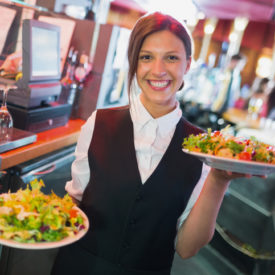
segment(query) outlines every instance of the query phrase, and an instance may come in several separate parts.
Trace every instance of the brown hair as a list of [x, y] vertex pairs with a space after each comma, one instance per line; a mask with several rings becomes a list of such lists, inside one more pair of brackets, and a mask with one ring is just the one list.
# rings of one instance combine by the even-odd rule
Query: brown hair
[[185, 47], [186, 53], [186, 58], [189, 59], [192, 55], [192, 39], [190, 34], [186, 27], [178, 21], [172, 17], [168, 15], [159, 12], [155, 12], [146, 15], [140, 18], [135, 25], [130, 36], [128, 51], [129, 72], [128, 75], [128, 92], [130, 92], [130, 88], [137, 69], [138, 59], [139, 53], [143, 43], [146, 37], [156, 32], [164, 30], [168, 30], [174, 34], [180, 39], [181, 39]]

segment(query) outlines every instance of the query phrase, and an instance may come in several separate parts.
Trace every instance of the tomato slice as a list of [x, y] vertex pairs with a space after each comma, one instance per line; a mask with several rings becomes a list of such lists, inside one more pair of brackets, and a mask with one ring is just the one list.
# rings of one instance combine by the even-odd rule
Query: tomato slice
[[70, 217], [70, 218], [74, 218], [78, 216], [77, 215], [78, 211], [74, 209], [72, 209], [69, 211]]
[[252, 158], [252, 157], [251, 153], [247, 152], [242, 152], [238, 154], [238, 158], [242, 160], [251, 160]]
[[214, 133], [213, 133], [215, 137], [216, 137], [221, 135], [220, 131], [214, 131]]

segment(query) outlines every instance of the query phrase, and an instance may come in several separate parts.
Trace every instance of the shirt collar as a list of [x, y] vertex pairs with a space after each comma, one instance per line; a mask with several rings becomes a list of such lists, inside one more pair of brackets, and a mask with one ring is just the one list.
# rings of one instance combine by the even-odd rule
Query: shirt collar
[[163, 116], [156, 119], [156, 120], [158, 124], [159, 130], [160, 135], [163, 137], [174, 129], [181, 118], [182, 116], [182, 112], [179, 105], [179, 104], [178, 100], [176, 103], [176, 107], [174, 110], [167, 114]]
[[157, 123], [159, 134], [163, 137], [167, 135], [172, 129], [176, 127], [176, 125], [182, 116], [182, 112], [179, 105], [179, 102], [177, 101], [175, 109], [169, 113], [163, 116], [156, 119], [153, 118], [143, 105], [140, 99], [140, 94], [136, 95], [136, 96], [131, 98], [130, 109], [131, 117], [136, 129], [138, 131], [142, 129], [147, 124], [152, 121], [152, 122]]

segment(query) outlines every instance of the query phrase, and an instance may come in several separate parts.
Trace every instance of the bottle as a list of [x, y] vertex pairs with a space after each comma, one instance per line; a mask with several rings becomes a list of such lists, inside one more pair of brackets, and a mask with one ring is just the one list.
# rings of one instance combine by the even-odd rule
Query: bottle
[[84, 84], [85, 79], [89, 72], [89, 59], [88, 55], [84, 54], [81, 54], [78, 65], [77, 66], [75, 69], [74, 74], [74, 78], [77, 84], [77, 86], [75, 92], [74, 100], [72, 108], [71, 117], [72, 118], [77, 118], [78, 114], [79, 102], [82, 90], [83, 90]]
[[73, 45], [72, 47], [70, 47], [67, 58], [66, 59], [64, 66], [62, 75], [62, 79], [67, 75], [68, 69], [71, 64], [71, 61], [74, 50], [74, 49]]
[[77, 83], [83, 83], [87, 75], [88, 69], [88, 56], [86, 54], [82, 54], [80, 57], [79, 63], [75, 70], [74, 77], [75, 75], [75, 79], [79, 82]]
[[76, 50], [74, 51], [72, 47], [69, 52], [68, 58], [67, 61], [65, 76], [62, 78], [61, 82], [63, 86], [69, 86], [73, 84], [75, 80], [74, 77], [75, 69], [77, 62], [78, 51]]
[[75, 96], [77, 85], [77, 83], [74, 76], [75, 69], [77, 62], [78, 51], [77, 51], [72, 48], [71, 48], [69, 52], [68, 57], [66, 63], [66, 68], [65, 75], [61, 80], [62, 89], [61, 94], [59, 98], [59, 103], [64, 104], [73, 104]]

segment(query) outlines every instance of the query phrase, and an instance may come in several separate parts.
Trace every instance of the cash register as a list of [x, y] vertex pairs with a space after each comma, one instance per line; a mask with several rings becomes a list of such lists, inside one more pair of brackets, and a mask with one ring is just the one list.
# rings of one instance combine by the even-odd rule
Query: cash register
[[71, 111], [71, 104], [60, 104], [58, 100], [61, 92], [61, 85], [60, 81], [61, 75], [60, 65], [61, 61], [60, 48], [60, 27], [44, 22], [32, 19], [23, 19], [22, 48], [22, 78], [16, 82], [17, 88], [9, 90], [7, 101], [9, 110], [14, 120], [14, 127], [36, 133], [53, 128], [65, 125], [68, 121]]

